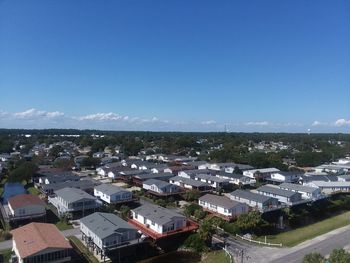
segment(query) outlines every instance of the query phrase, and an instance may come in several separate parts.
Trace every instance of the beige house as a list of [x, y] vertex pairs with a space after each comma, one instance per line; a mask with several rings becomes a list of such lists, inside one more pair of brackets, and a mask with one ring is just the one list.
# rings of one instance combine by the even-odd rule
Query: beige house
[[43, 263], [52, 262], [56, 263], [69, 262], [71, 261], [71, 250], [72, 248], [70, 244], [61, 233], [55, 225], [44, 223], [31, 223], [13, 230], [11, 232], [13, 236], [13, 254], [11, 258], [11, 262], [26, 263]]

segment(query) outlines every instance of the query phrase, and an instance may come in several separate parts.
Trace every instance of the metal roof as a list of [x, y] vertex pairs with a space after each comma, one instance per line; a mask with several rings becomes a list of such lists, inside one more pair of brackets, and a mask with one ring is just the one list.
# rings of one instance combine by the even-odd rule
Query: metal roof
[[55, 193], [58, 197], [59, 196], [68, 203], [71, 203], [79, 201], [83, 199], [87, 199], [96, 200], [96, 198], [87, 193], [82, 190], [75, 188], [73, 188], [68, 187], [55, 191]]
[[230, 199], [224, 196], [220, 196], [211, 194], [207, 194], [199, 198], [200, 201], [204, 201], [210, 204], [216, 205], [225, 208], [230, 209], [238, 205], [243, 204]]
[[270, 200], [271, 199], [275, 199], [277, 202], [277, 199], [263, 195], [255, 193], [249, 191], [241, 190], [238, 189], [230, 193], [231, 196], [238, 197], [245, 199], [254, 201], [260, 203], [264, 203]]
[[106, 238], [114, 234], [118, 234], [126, 230], [138, 231], [134, 227], [119, 217], [114, 214], [109, 213], [96, 212], [92, 214], [81, 219], [80, 218], [80, 222], [85, 225], [88, 229], [101, 239]]
[[132, 210], [136, 213], [141, 215], [146, 218], [160, 225], [163, 225], [170, 222], [175, 218], [181, 218], [185, 219], [185, 216], [173, 211], [174, 210], [167, 209], [163, 207], [154, 205], [149, 203], [147, 203], [137, 208]]
[[265, 185], [260, 187], [256, 190], [259, 192], [262, 192], [272, 194], [276, 194], [274, 195], [285, 197], [289, 197], [289, 198], [295, 195], [298, 195], [298, 193], [291, 191], [278, 188]]
[[121, 187], [115, 185], [109, 184], [102, 184], [95, 187], [96, 190], [101, 192], [105, 194], [110, 196], [114, 194], [117, 194], [123, 192], [128, 192], [128, 193], [130, 192]]
[[150, 185], [155, 185], [159, 188], [163, 188], [168, 186], [171, 185], [173, 185], [169, 183], [161, 180], [155, 179], [149, 179], [145, 181], [144, 180], [143, 184]]
[[181, 182], [185, 184], [197, 187], [206, 186], [211, 186], [208, 183], [197, 180], [195, 180], [179, 176], [176, 176], [169, 179], [170, 180]]
[[298, 184], [286, 183], [281, 183], [283, 184], [279, 185], [279, 188], [285, 189], [292, 190], [300, 192], [305, 192], [312, 193], [318, 189], [314, 187], [311, 187]]

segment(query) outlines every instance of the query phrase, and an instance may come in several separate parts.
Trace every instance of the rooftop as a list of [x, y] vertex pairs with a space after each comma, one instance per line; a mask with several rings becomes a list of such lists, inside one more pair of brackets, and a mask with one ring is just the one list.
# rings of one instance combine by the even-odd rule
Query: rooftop
[[102, 184], [95, 187], [96, 190], [101, 192], [107, 195], [111, 195], [116, 194], [122, 192], [128, 192], [128, 191], [121, 187], [115, 185], [109, 184]]
[[170, 222], [176, 217], [181, 217], [185, 219], [186, 218], [182, 215], [172, 210], [159, 206], [147, 203], [137, 208], [132, 210], [136, 213], [141, 215], [148, 219], [153, 220], [151, 221], [155, 222], [160, 225], [163, 225]]
[[224, 196], [220, 196], [211, 194], [207, 194], [199, 198], [199, 200], [225, 208], [230, 209], [240, 204], [241, 203], [232, 200]]
[[282, 184], [278, 186], [281, 188], [288, 189], [301, 192], [306, 192], [313, 193], [318, 188], [306, 186], [298, 184], [286, 183], [282, 183]]
[[161, 180], [153, 179], [149, 179], [145, 181], [144, 180], [143, 184], [150, 185], [155, 185], [159, 188], [167, 187], [168, 186], [172, 184], [169, 183]]
[[96, 200], [96, 198], [87, 193], [80, 189], [67, 187], [62, 189], [55, 191], [55, 193], [58, 197], [59, 196], [68, 203], [72, 203], [78, 201], [82, 199], [87, 199]]
[[264, 203], [270, 200], [271, 199], [276, 199], [274, 198], [273, 198], [259, 194], [248, 191], [242, 190], [236, 190], [232, 192], [231, 191], [230, 195], [254, 201], [260, 203]]
[[15, 209], [28, 206], [31, 205], [38, 205], [45, 206], [45, 202], [41, 200], [38, 196], [29, 194], [22, 194], [9, 198], [8, 201], [9, 205], [11, 205], [12, 209]]
[[136, 228], [126, 222], [119, 217], [114, 214], [110, 213], [109, 213], [96, 212], [92, 214], [81, 219], [80, 218], [80, 222], [86, 226], [91, 231], [100, 238], [103, 239], [116, 233], [117, 232], [121, 232], [121, 230], [129, 229], [137, 231]]
[[72, 248], [68, 241], [64, 237], [55, 225], [51, 224], [43, 223], [31, 223], [13, 230], [11, 232], [20, 256], [23, 258], [36, 254], [43, 250], [50, 248], [57, 248], [68, 249]]
[[267, 173], [280, 172], [280, 170], [276, 168], [260, 168], [262, 169], [257, 169], [247, 170], [247, 172], [253, 173], [253, 174], [257, 172], [263, 173]]
[[137, 175], [133, 178], [136, 178], [140, 180], [155, 179], [159, 179], [168, 180], [169, 178], [173, 176], [173, 174], [171, 173], [146, 173], [148, 174], [143, 174]]
[[274, 194], [278, 196], [289, 197], [291, 197], [297, 194], [296, 192], [291, 191], [278, 188], [270, 186], [265, 185], [260, 187], [257, 190], [258, 192], [262, 192]]
[[211, 186], [208, 183], [197, 180], [195, 180], [179, 176], [174, 176], [176, 177], [172, 177], [168, 180], [171, 180], [181, 182], [185, 184], [197, 187], [207, 186]]

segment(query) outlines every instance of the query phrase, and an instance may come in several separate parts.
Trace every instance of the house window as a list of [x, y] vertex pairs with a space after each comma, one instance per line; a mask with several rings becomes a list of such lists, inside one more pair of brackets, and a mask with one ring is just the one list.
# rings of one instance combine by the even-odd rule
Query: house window
[[210, 204], [210, 208], [218, 209], [217, 208], [217, 206], [212, 204]]

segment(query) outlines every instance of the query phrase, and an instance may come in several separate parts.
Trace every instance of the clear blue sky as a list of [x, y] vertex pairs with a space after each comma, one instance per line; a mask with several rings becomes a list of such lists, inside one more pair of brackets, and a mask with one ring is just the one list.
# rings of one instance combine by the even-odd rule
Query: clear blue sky
[[162, 0], [93, 0], [1, 0], [0, 8], [0, 127], [11, 128], [47, 128], [52, 127], [113, 129], [118, 130], [176, 130], [211, 131], [224, 130], [225, 123], [229, 131], [305, 131], [310, 128], [313, 132], [350, 132], [350, 1], [296, 0], [217, 1], [189, 0], [166, 1]]

